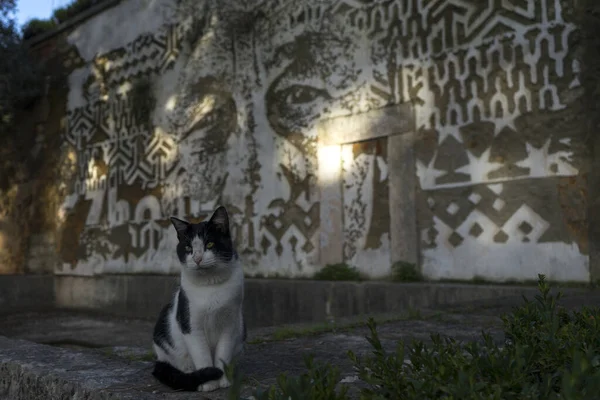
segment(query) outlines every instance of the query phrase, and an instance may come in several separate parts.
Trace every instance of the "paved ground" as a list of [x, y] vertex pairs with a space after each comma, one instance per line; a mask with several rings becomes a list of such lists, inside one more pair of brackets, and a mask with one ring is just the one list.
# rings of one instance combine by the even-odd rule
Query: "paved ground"
[[[140, 395], [130, 398], [149, 398], [155, 395], [159, 398], [179, 399], [198, 398], [198, 394], [174, 393], [154, 381], [150, 374], [152, 366], [150, 353], [153, 322], [144, 320], [120, 319], [86, 313], [56, 311], [3, 316], [0, 325], [0, 336], [27, 340], [60, 348], [62, 352], [56, 356], [66, 357], [70, 354], [79, 354], [83, 357], [95, 357], [127, 364], [129, 373], [136, 377], [128, 380], [122, 389], [129, 393], [133, 390]], [[316, 359], [339, 365], [344, 377], [351, 380], [354, 375], [346, 354], [349, 349], [359, 354], [369, 353], [370, 347], [365, 337], [369, 331], [363, 326], [309, 335], [307, 333], [323, 331], [326, 326], [293, 326], [249, 331], [249, 343], [241, 365], [247, 384], [272, 384], [279, 373], [297, 374], [303, 371], [303, 355], [314, 354]], [[387, 348], [394, 349], [398, 340], [413, 338], [428, 341], [432, 332], [451, 336], [461, 340], [479, 339], [481, 330], [486, 330], [500, 343], [503, 339], [499, 315], [520, 303], [521, 299], [510, 298], [486, 301], [433, 311], [427, 310], [401, 315], [377, 316], [380, 321], [388, 321], [379, 325], [378, 332], [383, 343]], [[600, 306], [600, 293], [595, 291], [571, 295], [564, 299], [563, 304], [571, 308], [587, 305]], [[209, 398], [226, 398], [223, 392], [211, 394]], [[340, 326], [357, 322], [348, 320], [340, 322]], [[119, 386], [111, 385], [111, 391], [119, 390]], [[274, 339], [288, 337], [282, 341]]]
[[[95, 353], [113, 359], [121, 359], [138, 365], [140, 377], [148, 378], [132, 385], [128, 383], [126, 387], [146, 392], [169, 393], [168, 389], [153, 381], [150, 375], [152, 354], [150, 350], [152, 322], [136, 320], [117, 320], [105, 317], [63, 312], [54, 312], [42, 314], [26, 314], [9, 316], [0, 327], [0, 335], [33, 341], [90, 354]], [[312, 335], [306, 335], [314, 326], [297, 326], [292, 328], [267, 329], [249, 332], [249, 343], [241, 363], [241, 369], [246, 377], [246, 382], [264, 385], [273, 384], [278, 373], [300, 374], [304, 369], [303, 355], [314, 354], [316, 360], [326, 361], [339, 366], [345, 379], [354, 376], [347, 354], [349, 349], [361, 355], [371, 350], [365, 338], [368, 332], [367, 327], [342, 328], [335, 331]], [[427, 341], [431, 333], [447, 334], [462, 340], [479, 338], [481, 328], [490, 331], [498, 340], [502, 340], [497, 317], [453, 314], [443, 314], [436, 312], [424, 312], [407, 316], [389, 315], [377, 317], [381, 319], [402, 319], [381, 324], [378, 330], [381, 340], [386, 347], [393, 349], [399, 339], [415, 338]], [[282, 340], [272, 340], [278, 336], [295, 334], [300, 336]], [[216, 393], [210, 398], [224, 398], [224, 393]], [[184, 393], [174, 398], [188, 398]], [[316, 329], [325, 329], [320, 325]]]

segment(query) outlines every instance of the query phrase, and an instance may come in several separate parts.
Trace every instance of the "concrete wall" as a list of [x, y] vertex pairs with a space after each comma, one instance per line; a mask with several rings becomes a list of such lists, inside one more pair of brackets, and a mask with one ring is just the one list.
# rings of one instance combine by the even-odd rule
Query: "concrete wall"
[[167, 218], [172, 215], [199, 221], [221, 203], [231, 211], [235, 238], [249, 275], [310, 276], [326, 263], [347, 262], [373, 278], [389, 275], [393, 261], [417, 262], [429, 278], [535, 279], [538, 272], [557, 280], [586, 281], [590, 279], [587, 234], [586, 172], [588, 167], [581, 117], [579, 66], [571, 40], [577, 30], [560, 0], [446, 1], [402, 0], [373, 1], [225, 1], [217, 2], [184, 0], [175, 8], [172, 1], [125, 0], [76, 26], [64, 38], [69, 73], [62, 147], [61, 205], [57, 212], [55, 274], [86, 275], [109, 273], [175, 273], [178, 267], [174, 257], [175, 236]]

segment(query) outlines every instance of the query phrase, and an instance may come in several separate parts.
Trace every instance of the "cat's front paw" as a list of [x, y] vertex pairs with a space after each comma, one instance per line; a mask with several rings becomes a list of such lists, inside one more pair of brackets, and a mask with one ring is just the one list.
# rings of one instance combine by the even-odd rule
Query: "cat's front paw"
[[220, 381], [210, 381], [205, 383], [198, 386], [197, 391], [202, 392], [210, 392], [216, 390], [220, 388]]
[[225, 375], [224, 375], [220, 378], [219, 383], [219, 387], [222, 388], [227, 388], [231, 386], [231, 383]]

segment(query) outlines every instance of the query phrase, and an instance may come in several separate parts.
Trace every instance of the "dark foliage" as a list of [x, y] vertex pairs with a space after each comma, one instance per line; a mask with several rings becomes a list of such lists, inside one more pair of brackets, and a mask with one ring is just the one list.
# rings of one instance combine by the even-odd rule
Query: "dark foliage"
[[[361, 399], [401, 399], [412, 400], [445, 399], [499, 400], [544, 399], [565, 399], [572, 400], [597, 399], [600, 392], [600, 310], [585, 308], [579, 311], [569, 312], [558, 305], [562, 294], [552, 295], [545, 277], [540, 275], [538, 283], [539, 293], [533, 301], [527, 300], [522, 305], [503, 317], [506, 341], [502, 346], [495, 343], [489, 335], [482, 333], [482, 340], [463, 343], [438, 335], [432, 335], [432, 344], [415, 341], [408, 345], [400, 341], [395, 351], [389, 353], [381, 344], [374, 320], [370, 319], [368, 323], [370, 334], [367, 338], [372, 346], [372, 355], [364, 357], [349, 352], [363, 387], [360, 394]], [[325, 400], [347, 400], [347, 389], [339, 383], [340, 374], [338, 369], [328, 364], [315, 364], [309, 359], [306, 373], [298, 377], [292, 377], [282, 374], [277, 380], [277, 384], [255, 394], [256, 399]], [[229, 398], [238, 399], [239, 389]]]

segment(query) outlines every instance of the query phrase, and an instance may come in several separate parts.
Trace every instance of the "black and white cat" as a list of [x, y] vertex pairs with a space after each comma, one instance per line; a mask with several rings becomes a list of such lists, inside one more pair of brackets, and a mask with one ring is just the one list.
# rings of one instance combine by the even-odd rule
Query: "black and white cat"
[[170, 303], [163, 308], [155, 325], [153, 343], [157, 359], [153, 373], [158, 380], [174, 389], [192, 391], [211, 391], [231, 385], [224, 373], [224, 366], [243, 350], [246, 337], [246, 330], [242, 310], [244, 291], [244, 277], [241, 265], [231, 239], [228, 214], [224, 207], [218, 207], [208, 221], [194, 224], [172, 217], [171, 221], [177, 233], [178, 241], [176, 252], [181, 265], [181, 283]]

